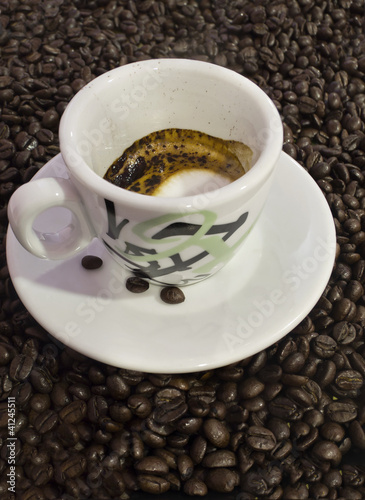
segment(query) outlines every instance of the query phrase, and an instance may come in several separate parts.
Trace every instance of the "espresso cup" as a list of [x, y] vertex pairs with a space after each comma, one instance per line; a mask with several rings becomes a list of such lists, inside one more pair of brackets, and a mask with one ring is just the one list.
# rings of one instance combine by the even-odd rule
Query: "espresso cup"
[[[220, 270], [239, 250], [261, 213], [268, 195], [282, 148], [283, 130], [280, 117], [274, 104], [259, 87], [238, 73], [210, 63], [180, 59], [158, 59], [132, 63], [109, 71], [90, 82], [73, 97], [63, 114], [59, 129], [60, 148], [69, 178], [45, 178], [33, 180], [16, 190], [9, 202], [8, 214], [11, 227], [22, 246], [37, 257], [47, 259], [66, 259], [85, 249], [94, 238], [98, 238], [105, 246], [117, 263], [136, 275], [145, 277], [155, 284], [181, 286], [203, 280]], [[252, 168], [240, 178], [222, 187], [212, 180], [204, 185], [202, 192], [187, 196], [151, 196], [125, 190], [102, 179], [108, 168], [132, 143], [152, 132], [170, 128], [195, 130], [226, 140], [241, 141], [253, 150]], [[63, 207], [71, 211], [72, 222], [58, 241], [34, 230], [34, 222], [39, 215], [52, 207]], [[240, 260], [240, 266], [251, 266]]]

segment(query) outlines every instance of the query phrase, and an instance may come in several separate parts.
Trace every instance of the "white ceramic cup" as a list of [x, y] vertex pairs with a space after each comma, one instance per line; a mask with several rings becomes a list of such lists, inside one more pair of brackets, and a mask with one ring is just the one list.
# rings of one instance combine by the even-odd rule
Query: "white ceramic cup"
[[[85, 248], [95, 236], [100, 239], [117, 262], [137, 275], [146, 277], [156, 284], [186, 285], [204, 279], [218, 271], [239, 249], [262, 210], [270, 189], [274, 173], [282, 147], [283, 135], [281, 119], [273, 103], [259, 87], [238, 73], [210, 63], [180, 59], [157, 59], [129, 64], [107, 72], [89, 83], [71, 100], [62, 117], [59, 130], [60, 148], [70, 179], [45, 178], [32, 181], [20, 187], [11, 197], [8, 212], [10, 224], [18, 240], [28, 251], [41, 258], [65, 259]], [[124, 190], [103, 179], [106, 170], [133, 142], [154, 131], [173, 127], [196, 130], [224, 139], [241, 141], [254, 151], [254, 165], [245, 175], [226, 186], [218, 188], [213, 181], [199, 194], [177, 198], [150, 196]], [[72, 212], [73, 221], [66, 236], [56, 244], [34, 231], [33, 224], [38, 215], [54, 206], [65, 207]]]

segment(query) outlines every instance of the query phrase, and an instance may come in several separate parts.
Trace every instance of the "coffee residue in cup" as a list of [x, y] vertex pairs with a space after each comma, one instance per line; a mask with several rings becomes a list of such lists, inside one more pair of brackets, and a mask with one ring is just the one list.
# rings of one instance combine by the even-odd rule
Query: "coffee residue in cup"
[[225, 185], [243, 176], [252, 166], [252, 150], [246, 145], [238, 141], [220, 139], [201, 132], [187, 129], [170, 128], [154, 132], [136, 141], [124, 151], [122, 155], [114, 161], [105, 174], [104, 178], [119, 187], [142, 194], [161, 196], [179, 196], [199, 193], [199, 186], [213, 186], [209, 190]]

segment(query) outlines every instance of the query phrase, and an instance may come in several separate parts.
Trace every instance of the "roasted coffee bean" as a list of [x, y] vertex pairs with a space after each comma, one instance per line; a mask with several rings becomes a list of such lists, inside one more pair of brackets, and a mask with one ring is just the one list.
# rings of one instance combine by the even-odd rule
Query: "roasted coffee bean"
[[238, 467], [241, 474], [245, 474], [253, 465], [254, 463], [254, 459], [252, 456], [252, 450], [247, 446], [248, 447], [242, 446], [240, 446], [237, 451], [238, 463]]
[[230, 436], [229, 431], [226, 425], [222, 422], [218, 420], [213, 418], [209, 418], [204, 422], [203, 426], [203, 430], [206, 438], [215, 446], [219, 448], [223, 448], [227, 447], [229, 442]]
[[232, 451], [228, 450], [218, 450], [213, 452], [206, 454], [202, 462], [202, 466], [210, 468], [221, 467], [234, 467], [236, 464], [236, 456]]
[[332, 359], [335, 364], [337, 369], [351, 369], [351, 365], [348, 359], [346, 354], [342, 351], [339, 350], [333, 357]]
[[249, 471], [241, 480], [240, 485], [244, 490], [250, 494], [257, 496], [257, 495], [262, 496], [266, 496], [270, 493], [271, 489], [264, 478], [260, 470], [260, 472], [253, 471]]
[[207, 403], [208, 404], [210, 404], [214, 402], [216, 398], [216, 392], [214, 388], [214, 387], [207, 385], [202, 386], [198, 385], [191, 387], [188, 392], [188, 397], [190, 398], [194, 398], [194, 397]]
[[296, 343], [297, 345], [298, 352], [302, 354], [303, 355], [305, 359], [307, 359], [310, 353], [310, 341], [312, 337], [317, 335], [314, 332], [309, 338], [309, 335], [307, 339], [307, 337], [303, 335], [298, 338]]
[[261, 381], [254, 377], [248, 377], [239, 384], [238, 389], [238, 395], [244, 399], [253, 398], [257, 396], [264, 390], [265, 386]]
[[171, 286], [162, 288], [160, 295], [163, 302], [170, 304], [177, 304], [181, 303], [185, 301], [185, 296], [183, 292], [180, 288], [176, 287]]
[[[139, 435], [135, 432], [133, 434], [132, 432], [131, 443], [131, 450], [130, 452], [132, 456], [135, 460], [139, 460], [143, 457], [145, 453], [145, 449], [143, 441]], [[123, 453], [124, 455], [124, 450], [123, 449]], [[125, 450], [126, 453], [128, 451], [126, 450]]]
[[68, 389], [68, 387], [66, 383], [59, 382], [55, 384], [54, 385], [50, 394], [53, 404], [58, 408], [62, 407], [70, 403], [71, 401], [70, 395]]
[[110, 474], [106, 475], [109, 477], [105, 477], [104, 482], [103, 480], [103, 485], [107, 493], [111, 495], [120, 495], [124, 494], [125, 490], [125, 483], [123, 475], [118, 471], [116, 470], [112, 470]]
[[110, 395], [116, 400], [121, 400], [127, 398], [130, 394], [130, 387], [126, 383], [121, 375], [117, 374], [112, 374], [107, 377], [106, 381], [106, 385]]
[[345, 423], [355, 419], [357, 415], [357, 406], [352, 402], [335, 402], [328, 404], [325, 408], [325, 412], [331, 421], [339, 423]]
[[134, 293], [142, 293], [149, 289], [149, 285], [148, 281], [138, 277], [131, 277], [127, 279], [126, 284], [126, 288], [130, 291]]
[[19, 382], [25, 380], [29, 375], [33, 367], [34, 362], [32, 358], [23, 354], [18, 354], [20, 355], [15, 356], [10, 365], [9, 374], [11, 379]]
[[[103, 396], [92, 396], [87, 404], [87, 411], [88, 417], [91, 422], [95, 423], [102, 417], [106, 416], [108, 410], [108, 406], [107, 402]], [[64, 409], [64, 412], [67, 416], [68, 414], [73, 415], [73, 408]]]
[[341, 442], [342, 440], [345, 436], [345, 431], [343, 427], [339, 424], [335, 422], [327, 422], [322, 425], [320, 429], [320, 433], [324, 439], [336, 442]]
[[355, 420], [350, 423], [349, 428], [349, 432], [352, 442], [356, 443], [356, 447], [357, 447], [363, 450], [365, 449], [365, 433], [363, 427], [360, 423], [359, 421]]
[[332, 357], [335, 352], [337, 345], [333, 338], [327, 335], [320, 335], [316, 337], [312, 340], [313, 347], [313, 351], [321, 358], [328, 358]]
[[202, 425], [203, 422], [201, 418], [191, 417], [186, 417], [179, 420], [176, 425], [177, 430], [182, 434], [193, 435], [191, 434], [196, 434]]
[[304, 435], [297, 439], [296, 443], [296, 447], [298, 451], [302, 452], [308, 449], [317, 441], [319, 433], [318, 429], [314, 427], [309, 430], [308, 434]]
[[10, 159], [14, 155], [15, 151], [16, 150], [14, 145], [10, 140], [4, 139], [0, 139], [0, 160]]
[[242, 367], [241, 366], [233, 365], [228, 365], [228, 366], [218, 369], [217, 372], [219, 376], [220, 379], [224, 381], [236, 381], [236, 382], [242, 379], [243, 377], [244, 371]]
[[86, 465], [86, 460], [84, 456], [80, 454], [76, 453], [72, 455], [72, 456], [56, 466], [55, 473], [56, 478], [63, 482], [66, 480], [74, 478], [80, 476], [85, 469]]
[[[146, 424], [149, 429], [159, 435], [163, 436], [167, 436], [171, 434], [174, 429], [173, 424], [165, 423], [159, 423], [151, 416], [146, 420]], [[201, 422], [197, 422], [196, 420], [182, 419], [178, 422], [183, 422], [182, 427], [186, 426], [187, 433], [193, 431], [201, 425]]]
[[50, 396], [47, 394], [35, 394], [31, 397], [30, 402], [30, 406], [35, 412], [40, 413], [50, 408], [51, 403]]
[[199, 435], [195, 437], [190, 447], [190, 455], [194, 463], [197, 464], [201, 463], [202, 460], [206, 452], [207, 448], [207, 443], [206, 439]]
[[128, 406], [134, 414], [141, 418], [145, 418], [151, 413], [152, 407], [150, 400], [146, 397], [138, 394], [134, 394], [129, 397], [127, 402]]
[[78, 383], [71, 385], [69, 388], [69, 392], [72, 397], [86, 401], [91, 397], [91, 392], [89, 387], [84, 384], [76, 384]]
[[46, 368], [37, 367], [33, 367], [30, 373], [29, 377], [32, 384], [35, 390], [41, 393], [49, 393], [52, 391], [53, 385], [49, 372]]
[[216, 418], [220, 420], [224, 420], [226, 418], [227, 412], [227, 408], [226, 404], [221, 401], [216, 400], [209, 408], [209, 412], [206, 414], [213, 418]]
[[237, 400], [237, 384], [233, 382], [227, 382], [220, 385], [222, 386], [218, 389], [217, 394], [217, 398], [218, 398], [220, 402], [226, 403], [226, 404]]
[[194, 469], [194, 464], [191, 458], [186, 454], [182, 454], [177, 457], [177, 468], [181, 479], [184, 481], [188, 479], [192, 476]]
[[[155, 449], [154, 451], [154, 455], [162, 459], [168, 465], [169, 469], [173, 469], [176, 470], [177, 466], [177, 458], [175, 454], [171, 451], [166, 449], [161, 448], [159, 449]], [[134, 439], [139, 441], [141, 445], [141, 452], [142, 450], [141, 456], [137, 457], [136, 456], [137, 460], [142, 459], [145, 454], [144, 446], [143, 442], [140, 437], [135, 432], [133, 436]]]
[[80, 439], [80, 435], [75, 425], [71, 424], [62, 423], [56, 428], [56, 433], [61, 442], [64, 446], [70, 447], [74, 446], [78, 443]]
[[290, 428], [287, 422], [281, 419], [276, 417], [272, 417], [267, 423], [267, 427], [271, 430], [275, 437], [277, 441], [282, 441], [280, 440], [288, 439], [290, 435]]
[[338, 343], [345, 344], [351, 343], [355, 339], [356, 335], [356, 331], [354, 327], [354, 326], [347, 322], [341, 321], [336, 324], [333, 328], [333, 334], [332, 332], [333, 337]]
[[343, 469], [343, 484], [347, 486], [352, 486], [354, 487], [359, 486], [363, 484], [364, 478], [362, 473], [360, 473], [358, 469], [352, 465], [348, 464], [344, 464]]
[[204, 401], [197, 398], [191, 398], [188, 403], [189, 410], [191, 414], [195, 417], [203, 417], [207, 416], [210, 412], [210, 405]]
[[323, 416], [322, 412], [316, 409], [312, 409], [305, 412], [303, 417], [303, 421], [307, 423], [311, 426], [313, 427], [317, 427], [323, 424], [324, 420], [324, 416]]
[[295, 352], [287, 356], [283, 362], [282, 365], [284, 372], [289, 373], [298, 373], [303, 367], [305, 363], [305, 356], [300, 352]]
[[59, 415], [62, 421], [66, 424], [75, 424], [79, 422], [85, 417], [87, 410], [87, 404], [81, 400], [77, 400], [65, 406], [60, 410]]
[[308, 394], [311, 399], [312, 405], [316, 405], [315, 406], [319, 405], [323, 398], [322, 397], [322, 391], [319, 385], [314, 380], [310, 380], [303, 386], [303, 390]]
[[[333, 317], [335, 321], [341, 321], [343, 320], [350, 321], [355, 318], [356, 312], [356, 305], [351, 300], [347, 298], [343, 298], [338, 302], [334, 305], [333, 312]], [[354, 261], [349, 263], [353, 263], [356, 261]]]
[[41, 435], [50, 431], [56, 426], [58, 421], [58, 417], [56, 413], [52, 410], [46, 410], [40, 414], [35, 418], [34, 425], [35, 428]]
[[162, 494], [167, 492], [170, 488], [170, 483], [165, 479], [161, 477], [146, 474], [139, 474], [138, 477], [138, 484], [142, 491], [153, 494]]
[[330, 164], [329, 166], [327, 162], [319, 161], [315, 164], [314, 164], [310, 170], [310, 173], [313, 178], [317, 180], [322, 179], [328, 176], [331, 170]]
[[44, 114], [42, 118], [41, 122], [44, 128], [50, 129], [57, 130], [59, 123], [59, 116], [56, 110], [52, 109], [48, 109]]
[[239, 478], [238, 474], [230, 469], [226, 468], [219, 468], [215, 469], [209, 469], [207, 472], [205, 481], [208, 487], [209, 488], [220, 493], [227, 493], [232, 492], [239, 482]]
[[270, 430], [263, 427], [256, 426], [252, 426], [248, 428], [246, 435], [246, 442], [255, 450], [262, 451], [260, 450], [268, 451], [272, 450], [276, 444], [276, 439], [274, 435]]
[[145, 429], [147, 430], [142, 431], [141, 435], [143, 440], [146, 444], [148, 446], [152, 448], [162, 448], [167, 445], [166, 444], [166, 438], [154, 432], [149, 429]]
[[53, 143], [54, 141], [54, 135], [52, 131], [47, 129], [41, 129], [37, 132], [36, 132], [35, 136], [39, 143], [45, 145], [49, 145]]
[[289, 440], [282, 440], [277, 443], [277, 444], [270, 453], [270, 455], [274, 460], [278, 460], [280, 461], [284, 459], [292, 452], [293, 446]]
[[148, 474], [148, 475], [152, 474], [157, 476], [167, 474], [169, 470], [168, 466], [165, 461], [158, 457], [147, 456], [137, 463], [135, 468], [139, 472], [143, 474]]
[[350, 390], [348, 391], [359, 389], [363, 386], [363, 379], [362, 374], [355, 370], [345, 370], [340, 372], [339, 372], [335, 379], [335, 383], [338, 388], [344, 390]]
[[335, 469], [332, 469], [324, 474], [322, 478], [324, 484], [331, 488], [336, 488], [342, 485], [342, 475], [339, 470]]
[[102, 266], [103, 262], [103, 261], [100, 257], [93, 255], [87, 255], [83, 257], [81, 262], [83, 267], [86, 269], [91, 270], [98, 269]]
[[301, 437], [306, 436], [308, 435], [311, 429], [309, 425], [303, 421], [299, 421], [294, 423], [291, 427], [291, 435], [297, 439]]
[[317, 102], [313, 99], [307, 96], [303, 96], [298, 99], [298, 107], [300, 112], [306, 114], [311, 114], [315, 112], [317, 107]]
[[205, 496], [208, 492], [208, 490], [206, 484], [201, 480], [197, 478], [192, 478], [187, 480], [184, 484], [184, 493], [190, 496]]
[[277, 383], [267, 383], [265, 387], [264, 391], [262, 394], [264, 400], [266, 401], [270, 401], [276, 397], [281, 391], [283, 386], [284, 385], [279, 382], [275, 382]]
[[[179, 398], [183, 400], [182, 392], [177, 388], [167, 387], [168, 388], [161, 389], [156, 392], [153, 399], [155, 405], [159, 405], [164, 403], [173, 401]], [[192, 392], [188, 394], [192, 396], [194, 396], [193, 392]]]
[[298, 408], [297, 404], [288, 398], [283, 396], [279, 396], [268, 403], [268, 408], [272, 416], [280, 418], [287, 421], [291, 420], [295, 420], [299, 419], [302, 414], [301, 410]]
[[249, 411], [250, 412], [257, 412], [264, 408], [265, 407], [265, 403], [264, 399], [258, 396], [257, 397], [242, 401], [242, 407]]
[[365, 362], [364, 357], [360, 354], [356, 352], [351, 352], [348, 357], [350, 361], [351, 365], [357, 372], [361, 374], [362, 377], [365, 377]]
[[180, 398], [175, 398], [177, 399], [165, 403], [158, 406], [153, 413], [153, 419], [158, 423], [162, 424], [166, 424], [171, 423], [181, 418], [187, 411], [188, 407], [186, 403]]
[[334, 466], [338, 466], [341, 460], [342, 455], [337, 445], [330, 441], [320, 441], [315, 443], [312, 450], [313, 455], [319, 460], [329, 461]]
[[[262, 382], [271, 382], [271, 383], [281, 380], [283, 370], [279, 365], [273, 364], [268, 364], [261, 369], [258, 373], [259, 377]], [[247, 384], [247, 380], [251, 380], [252, 385], [257, 385], [257, 380], [253, 377], [250, 379], [246, 379], [245, 381]], [[262, 390], [253, 396], [247, 396], [243, 395], [244, 398], [257, 396]]]
[[317, 382], [323, 389], [327, 386], [332, 383], [336, 375], [336, 364], [331, 360], [323, 360], [318, 366], [315, 376]]
[[31, 385], [29, 382], [25, 382], [16, 385], [9, 396], [14, 397], [17, 402], [17, 406], [20, 410], [21, 409], [25, 408], [28, 404], [32, 396], [33, 392]]
[[312, 406], [312, 399], [311, 397], [306, 390], [302, 387], [289, 387], [286, 391], [285, 395], [296, 403], [304, 408], [308, 408]]
[[26, 428], [19, 431], [18, 437], [23, 441], [21, 442], [26, 443], [33, 446], [36, 446], [40, 444], [42, 439], [40, 434], [34, 429], [32, 428]]
[[285, 359], [291, 354], [296, 352], [297, 351], [297, 347], [294, 340], [290, 338], [289, 337], [286, 341], [282, 342], [276, 354], [277, 357], [280, 364], [282, 364]]

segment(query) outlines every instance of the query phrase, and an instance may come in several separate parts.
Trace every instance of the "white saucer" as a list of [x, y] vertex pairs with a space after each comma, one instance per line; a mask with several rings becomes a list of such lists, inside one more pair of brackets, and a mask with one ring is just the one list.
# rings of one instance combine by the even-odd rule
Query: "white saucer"
[[[33, 317], [55, 338], [79, 352], [90, 357], [117, 367], [156, 373], [179, 373], [206, 370], [230, 364], [252, 355], [275, 343], [294, 328], [312, 309], [320, 297], [329, 279], [333, 267], [335, 252], [335, 230], [332, 216], [326, 201], [317, 184], [303, 168], [286, 154], [282, 153], [272, 191], [262, 214], [241, 251], [217, 274], [205, 281], [184, 288], [186, 299], [183, 304], [171, 305], [163, 303], [159, 296], [160, 288], [153, 285], [147, 292], [137, 295], [126, 290], [125, 281], [129, 274], [117, 266], [98, 240], [94, 240], [88, 250], [68, 260], [60, 261], [49, 261], [36, 258], [22, 248], [9, 228], [7, 239], [7, 255], [10, 274], [19, 296]], [[62, 157], [58, 155], [41, 169], [36, 177], [67, 176]], [[42, 217], [43, 231], [47, 231], [47, 225], [67, 224], [65, 210], [56, 208]], [[102, 267], [95, 271], [85, 270], [81, 265], [81, 258], [88, 253], [97, 254], [105, 261]]]

